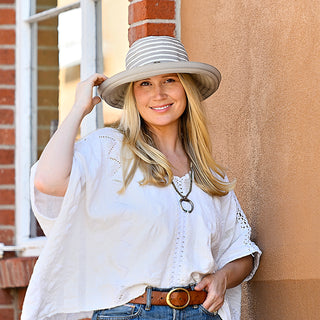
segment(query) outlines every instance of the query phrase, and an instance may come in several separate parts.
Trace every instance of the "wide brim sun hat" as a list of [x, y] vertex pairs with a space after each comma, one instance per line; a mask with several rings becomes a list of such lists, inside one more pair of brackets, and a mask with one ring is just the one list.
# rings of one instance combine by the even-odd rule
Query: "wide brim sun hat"
[[211, 65], [205, 63], [189, 61], [187, 53], [183, 45], [178, 39], [167, 36], [149, 36], [140, 39], [133, 43], [128, 52], [126, 58], [126, 70], [114, 75], [103, 82], [98, 89], [98, 94], [111, 106], [117, 108], [123, 108], [124, 98], [129, 83], [145, 79], [162, 74], [181, 73], [186, 73], [191, 75], [200, 93], [203, 100], [209, 97], [218, 89], [221, 79], [221, 75], [218, 69]]

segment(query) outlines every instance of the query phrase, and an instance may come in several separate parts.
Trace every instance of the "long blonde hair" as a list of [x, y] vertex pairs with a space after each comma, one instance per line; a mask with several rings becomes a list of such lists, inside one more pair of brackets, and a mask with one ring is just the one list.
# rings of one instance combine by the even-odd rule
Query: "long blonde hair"
[[[214, 160], [211, 154], [211, 143], [207, 127], [203, 106], [200, 95], [195, 84], [191, 76], [187, 74], [178, 74], [180, 80], [185, 90], [187, 98], [187, 106], [183, 114], [180, 119], [179, 135], [184, 147], [185, 151], [191, 162], [194, 173], [194, 181], [202, 190], [212, 196], [224, 196], [234, 188], [235, 182], [227, 182], [223, 181], [225, 174], [223, 169]], [[166, 158], [156, 147], [152, 135], [137, 109], [133, 91], [133, 82], [128, 87], [124, 101], [123, 113], [118, 128], [123, 133], [124, 137], [121, 154], [123, 165], [123, 169], [124, 183], [123, 187], [119, 192], [123, 192], [130, 183], [138, 167], [142, 171], [144, 177], [140, 184], [145, 185], [149, 184], [161, 187], [166, 186], [172, 182], [173, 176], [170, 164]], [[129, 149], [131, 153], [126, 152]]]

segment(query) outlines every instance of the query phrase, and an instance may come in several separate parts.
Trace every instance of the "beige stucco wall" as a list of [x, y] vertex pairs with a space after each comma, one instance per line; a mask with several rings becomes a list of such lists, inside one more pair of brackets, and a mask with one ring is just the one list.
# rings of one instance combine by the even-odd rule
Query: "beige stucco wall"
[[216, 158], [230, 170], [229, 175], [238, 179], [236, 191], [252, 225], [254, 237], [264, 252], [260, 268], [244, 295], [243, 319], [302, 319], [315, 320], [320, 318], [320, 239], [318, 229], [320, 225], [319, 211], [320, 197], [320, 40], [320, 2], [307, 0], [288, 1], [234, 0], [226, 1], [204, 0], [182, 0], [181, 5], [181, 35], [191, 59], [211, 63], [222, 72], [222, 82], [219, 91], [207, 101], [209, 120]]

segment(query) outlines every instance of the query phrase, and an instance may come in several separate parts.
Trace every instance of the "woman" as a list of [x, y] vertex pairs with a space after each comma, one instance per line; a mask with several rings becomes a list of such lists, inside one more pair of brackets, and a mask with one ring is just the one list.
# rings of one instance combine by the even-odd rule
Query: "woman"
[[[34, 212], [49, 239], [37, 263], [25, 300], [22, 319], [78, 319], [92, 315], [92, 319], [216, 319], [240, 319], [240, 283], [252, 277], [258, 265], [260, 250], [250, 239], [250, 228], [233, 191], [234, 183], [228, 182], [223, 169], [216, 164], [211, 156], [210, 141], [201, 102], [217, 90], [220, 82], [220, 72], [210, 65], [189, 61], [182, 42], [170, 37], [151, 37], [137, 40], [129, 50], [126, 61], [126, 70], [108, 79], [98, 73], [78, 85], [74, 105], [70, 113], [48, 144], [39, 161], [32, 169], [32, 201]], [[92, 95], [93, 86], [99, 86], [100, 95], [112, 106], [124, 109], [121, 120], [111, 128], [100, 129], [75, 144], [75, 138], [82, 120], [101, 99]]]

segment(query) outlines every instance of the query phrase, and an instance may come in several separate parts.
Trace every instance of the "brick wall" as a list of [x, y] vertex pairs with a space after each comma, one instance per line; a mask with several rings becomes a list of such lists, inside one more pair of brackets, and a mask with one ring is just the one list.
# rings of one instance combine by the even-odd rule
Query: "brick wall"
[[146, 36], [157, 35], [177, 36], [177, 30], [176, 15], [177, 9], [175, 0], [130, 0], [129, 9], [129, 14], [128, 18], [130, 27], [129, 28], [128, 36], [130, 45], [136, 40]]
[[[0, 3], [0, 242], [6, 245], [10, 245], [14, 244], [15, 230], [15, 171], [14, 165], [15, 133], [14, 123], [15, 109], [15, 0], [2, 0]], [[13, 292], [9, 289], [0, 289], [0, 320], [14, 320], [16, 315], [17, 292]], [[6, 254], [5, 257], [10, 258], [13, 254]]]
[[14, 0], [2, 0], [0, 6], [0, 242], [7, 244], [13, 244], [14, 236], [14, 203], [15, 199], [14, 190], [15, 177], [14, 162], [15, 132], [14, 128], [15, 96], [15, 7]]

